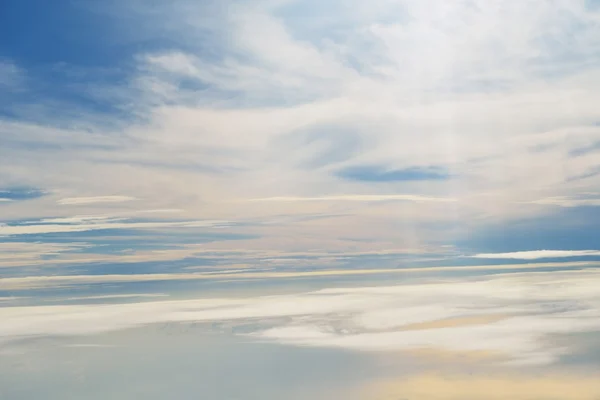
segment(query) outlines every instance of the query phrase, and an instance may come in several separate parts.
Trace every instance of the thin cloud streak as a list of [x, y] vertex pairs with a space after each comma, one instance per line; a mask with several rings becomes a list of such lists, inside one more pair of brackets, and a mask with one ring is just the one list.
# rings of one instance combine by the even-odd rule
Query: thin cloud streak
[[[250, 268], [247, 272], [227, 273], [228, 279], [244, 280], [249, 279], [276, 279], [328, 277], [360, 275], [434, 273], [438, 272], [497, 271], [531, 270], [547, 268], [580, 268], [597, 266], [598, 262], [579, 262], [530, 263], [524, 264], [502, 264], [471, 266], [450, 266], [411, 268], [365, 269], [341, 269], [337, 270], [329, 269], [313, 271], [295, 271], [253, 272]], [[118, 283], [137, 282], [203, 280], [219, 279], [222, 274], [208, 273], [167, 273], [145, 274], [115, 274], [93, 275], [37, 276], [6, 278], [0, 278], [0, 290], [18, 290], [48, 287], [60, 287], [69, 285], [120, 282]], [[226, 266], [218, 266], [222, 269]], [[190, 269], [195, 267], [186, 267]]]
[[148, 229], [171, 228], [191, 228], [214, 227], [221, 227], [230, 226], [231, 222], [225, 221], [163, 221], [161, 222], [107, 222], [91, 223], [69, 224], [11, 225], [0, 225], [0, 236], [9, 236], [39, 234], [56, 233], [81, 232], [98, 230], [121, 229]]
[[389, 194], [391, 195], [339, 195], [312, 197], [288, 197], [284, 196], [278, 197], [272, 197], [251, 199], [245, 200], [251, 202], [311, 202], [315, 201], [334, 202], [343, 202], [347, 201], [354, 202], [372, 202], [395, 201], [424, 202], [456, 202], [458, 199], [443, 197], [432, 197], [416, 195]]
[[129, 196], [97, 196], [95, 197], [78, 197], [64, 198], [57, 201], [58, 204], [65, 205], [83, 205], [101, 203], [119, 203], [133, 201], [137, 199]]
[[527, 251], [503, 253], [487, 253], [477, 254], [469, 257], [475, 258], [490, 259], [516, 259], [529, 260], [549, 258], [562, 258], [577, 257], [600, 256], [600, 250], [535, 250], [533, 251]]

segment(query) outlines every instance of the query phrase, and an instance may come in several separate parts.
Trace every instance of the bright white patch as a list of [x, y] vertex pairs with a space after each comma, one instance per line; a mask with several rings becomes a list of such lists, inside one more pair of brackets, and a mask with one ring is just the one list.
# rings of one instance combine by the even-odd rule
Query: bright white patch
[[[600, 330], [600, 269], [581, 272], [529, 273], [436, 283], [364, 288], [331, 289], [299, 294], [267, 296], [242, 299], [212, 299], [152, 302], [112, 305], [68, 305], [0, 308], [0, 341], [7, 341], [24, 336], [89, 334], [155, 323], [201, 321], [245, 321], [252, 319], [256, 327], [249, 335], [258, 339], [303, 346], [336, 347], [366, 351], [398, 351], [429, 348], [451, 351], [479, 351], [492, 352], [505, 356], [510, 363], [550, 363], [569, 350], [543, 339], [548, 335]], [[470, 318], [477, 322], [466, 325], [448, 323], [448, 318]], [[427, 322], [431, 323], [422, 327], [414, 324]], [[441, 321], [447, 323], [436, 326]]]
[[107, 222], [123, 220], [123, 218], [116, 218], [105, 216], [87, 216], [82, 216], [65, 217], [55, 218], [46, 218], [39, 221], [40, 223], [49, 224], [76, 224], [87, 223], [94, 222], [92, 223], [103, 222]]
[[136, 200], [136, 198], [128, 196], [98, 196], [94, 197], [80, 197], [66, 198], [58, 200], [58, 203], [64, 205], [78, 205], [83, 204], [106, 203], [117, 203], [131, 201]]
[[594, 256], [600, 256], [600, 250], [536, 250], [534, 251], [528, 251], [504, 253], [484, 253], [471, 256], [473, 258], [498, 259], [520, 259], [527, 260], [547, 258], [564, 258], [571, 257]]
[[531, 204], [546, 205], [550, 205], [568, 208], [574, 207], [589, 206], [600, 206], [600, 198], [575, 199], [568, 197], [551, 197], [530, 202]]

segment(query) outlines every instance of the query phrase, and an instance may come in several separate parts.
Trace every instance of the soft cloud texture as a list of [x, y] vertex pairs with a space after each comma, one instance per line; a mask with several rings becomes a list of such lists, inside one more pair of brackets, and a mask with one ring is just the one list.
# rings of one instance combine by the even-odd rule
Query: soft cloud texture
[[69, 218], [51, 219], [42, 220], [40, 225], [34, 221], [25, 224], [11, 225], [0, 225], [0, 236], [30, 235], [34, 234], [76, 232], [80, 232], [97, 230], [120, 229], [149, 229], [170, 228], [185, 227], [190, 228], [224, 226], [228, 226], [230, 223], [226, 221], [148, 221], [144, 222], [130, 221], [123, 221], [119, 218], [114, 219], [109, 217], [73, 217]]
[[526, 274], [424, 284], [410, 284], [398, 286], [348, 289], [329, 289], [299, 294], [230, 299], [226, 298], [105, 305], [75, 305], [16, 307], [1, 309], [0, 337], [4, 342], [25, 336], [77, 335], [129, 328], [139, 325], [170, 322], [232, 321], [254, 320], [258, 324], [250, 336], [258, 339], [305, 346], [337, 347], [363, 351], [408, 351], [428, 348], [454, 352], [485, 352], [499, 362], [544, 364], [554, 362], [570, 351], [543, 339], [555, 334], [565, 334], [600, 330], [600, 299], [597, 292], [598, 271], [590, 270], [586, 272]]
[[117, 203], [136, 200], [135, 198], [127, 196], [97, 196], [95, 197], [82, 197], [66, 198], [58, 200], [58, 204], [65, 205], [79, 205], [83, 204], [106, 203]]
[[[596, 242], [600, 193], [600, 8], [585, 0], [374, 0], [367, 3], [360, 0], [178, 0], [159, 2], [110, 0], [92, 5], [87, 2], [40, 3], [34, 30], [13, 15], [32, 21], [27, 8], [9, 7], [9, 35], [0, 60], [0, 303], [0, 345], [9, 347], [25, 338], [84, 335], [159, 323], [223, 322], [247, 325], [245, 340], [374, 354], [412, 353], [475, 355], [494, 365], [553, 365], [574, 350], [549, 339], [600, 330]], [[472, 385], [493, 388], [490, 393], [525, 399], [563, 394], [567, 384], [476, 377]], [[405, 381], [403, 397], [452, 400], [469, 396], [464, 378], [449, 385], [436, 375]], [[312, 288], [302, 293], [242, 298], [224, 294], [258, 282], [274, 290], [294, 284]], [[223, 288], [223, 298], [159, 301], [152, 297], [166, 295], [179, 300], [186, 289]], [[396, 280], [387, 287], [361, 287], [368, 278]], [[313, 290], [341, 279], [359, 287]], [[598, 392], [591, 382], [571, 380], [572, 385]]]
[[[157, 51], [145, 49], [133, 55], [135, 66], [113, 100], [123, 98], [134, 119], [104, 124], [87, 112], [83, 120], [46, 123], [3, 119], [0, 124], [3, 139], [2, 180], [58, 189], [61, 195], [26, 206], [13, 206], [5, 212], [28, 218], [44, 210], [46, 215], [70, 217], [67, 210], [54, 207], [51, 201], [83, 208], [122, 207], [129, 209], [184, 209], [187, 219], [269, 218], [274, 214], [344, 212], [334, 230], [320, 239], [335, 247], [334, 237], [359, 225], [382, 240], [426, 244], [443, 240], [450, 243], [456, 234], [453, 223], [472, 229], [484, 229], [487, 223], [540, 216], [550, 212], [548, 200], [594, 191], [598, 184], [598, 163], [592, 146], [598, 141], [597, 54], [598, 14], [582, 1], [545, 1], [507, 4], [503, 2], [377, 1], [368, 9], [356, 2], [350, 6], [335, 2], [326, 7], [309, 1], [197, 3], [183, 0], [159, 5], [138, 4], [119, 7], [149, 37], [168, 37], [174, 45]], [[293, 227], [304, 236], [315, 235], [322, 227], [317, 223]], [[584, 199], [570, 206], [593, 205], [592, 200]], [[82, 196], [90, 193], [116, 193], [120, 195]], [[378, 211], [363, 203], [380, 202]], [[95, 85], [91, 90], [115, 91]], [[273, 238], [289, 233], [272, 231]]]
[[[328, 269], [310, 270], [310, 261], [302, 261], [300, 263], [301, 270], [288, 271], [275, 268], [257, 268], [253, 266], [236, 264], [229, 265], [223, 264], [213, 266], [217, 270], [202, 272], [157, 273], [74, 275], [55, 276], [39, 275], [33, 276], [0, 278], [0, 290], [22, 290], [40, 288], [58, 288], [86, 284], [115, 283], [155, 282], [209, 280], [221, 279], [225, 274], [230, 281], [238, 280], [242, 282], [249, 279], [270, 279], [317, 278], [387, 274], [394, 275], [413, 274], [460, 273], [471, 273], [480, 271], [500, 271], [531, 270], [553, 268], [567, 269], [572, 268], [576, 269], [597, 266], [596, 262], [579, 262], [485, 265], [449, 267], [450, 266], [383, 269], [379, 268], [367, 269]], [[120, 261], [124, 263], [146, 261], [171, 260], [172, 256], [161, 257], [160, 253], [145, 254], [129, 256], [68, 259], [61, 264], [75, 263]], [[207, 266], [195, 267], [185, 267], [185, 270], [207, 269]], [[235, 269], [239, 267], [244, 269]]]

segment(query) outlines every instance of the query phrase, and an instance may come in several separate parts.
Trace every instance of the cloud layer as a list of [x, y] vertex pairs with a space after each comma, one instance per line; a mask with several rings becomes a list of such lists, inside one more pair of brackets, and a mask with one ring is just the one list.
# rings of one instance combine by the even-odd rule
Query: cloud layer
[[499, 363], [538, 364], [552, 363], [575, 349], [562, 347], [547, 339], [552, 335], [600, 331], [600, 298], [597, 291], [600, 275], [596, 269], [585, 272], [530, 273], [456, 281], [383, 287], [344, 289], [328, 289], [307, 293], [258, 297], [185, 300], [111, 305], [74, 305], [0, 308], [1, 319], [0, 336], [4, 342], [19, 338], [52, 335], [77, 335], [129, 328], [139, 325], [156, 323], [232, 321], [241, 323], [252, 321], [255, 327], [248, 335], [256, 339], [294, 345], [339, 348], [371, 352], [409, 351], [429, 349], [459, 353], [480, 352]]

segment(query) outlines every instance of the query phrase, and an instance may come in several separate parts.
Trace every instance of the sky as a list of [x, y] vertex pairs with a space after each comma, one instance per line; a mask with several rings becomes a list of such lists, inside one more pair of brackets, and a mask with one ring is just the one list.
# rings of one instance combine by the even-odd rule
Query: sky
[[[600, 238], [600, 110], [600, 3], [595, 0], [372, 0], [176, 0], [170, 1], [4, 0], [0, 6], [0, 348], [5, 397], [18, 399], [49, 398], [164, 398], [174, 393], [183, 398], [258, 398], [417, 398], [427, 400], [479, 400], [483, 392], [516, 399], [595, 399], [600, 391], [592, 376], [600, 372]], [[125, 347], [135, 355], [127, 366], [114, 367], [109, 356], [99, 360], [95, 350], [116, 356]], [[73, 358], [51, 373], [42, 365], [53, 365], [63, 351]], [[197, 367], [213, 378], [199, 379], [192, 371]], [[157, 376], [167, 376], [163, 386], [150, 386]], [[292, 368], [289, 377], [276, 378], [279, 369]], [[118, 379], [113, 368], [136, 378]], [[241, 385], [235, 390], [224, 383], [232, 379]], [[171, 364], [170, 374], [153, 366]], [[26, 385], [25, 375], [35, 376], [34, 385]], [[211, 358], [194, 365], [210, 349]], [[274, 354], [260, 365], [261, 353]], [[231, 367], [238, 360], [248, 369]]]

